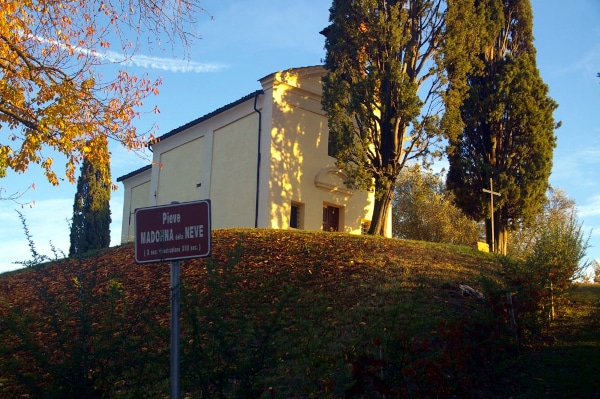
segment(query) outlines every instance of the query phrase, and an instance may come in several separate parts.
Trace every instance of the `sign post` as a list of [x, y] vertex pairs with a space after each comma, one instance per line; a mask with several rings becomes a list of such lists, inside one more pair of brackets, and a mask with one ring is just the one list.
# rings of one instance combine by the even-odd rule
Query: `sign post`
[[210, 200], [197, 201], [137, 209], [135, 213], [135, 259], [137, 263], [147, 263], [171, 260], [170, 301], [171, 318], [170, 365], [171, 399], [180, 399], [180, 327], [179, 323], [180, 307], [180, 260], [192, 258], [207, 257], [211, 256], [211, 223]]
[[180, 264], [178, 260], [171, 261], [171, 293], [170, 304], [171, 316], [170, 321], [171, 325], [170, 348], [170, 375], [171, 399], [180, 399], [181, 396], [180, 391], [180, 329], [179, 321], [180, 317]]

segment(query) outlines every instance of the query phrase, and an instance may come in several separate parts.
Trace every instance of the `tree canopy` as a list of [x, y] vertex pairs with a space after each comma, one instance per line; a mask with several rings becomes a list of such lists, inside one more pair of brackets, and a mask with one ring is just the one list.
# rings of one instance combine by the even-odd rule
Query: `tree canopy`
[[[131, 56], [141, 49], [159, 46], [161, 37], [174, 48], [181, 42], [185, 47], [193, 36], [192, 25], [200, 8], [196, 0], [188, 0], [173, 2], [167, 0], [149, 1], [145, 0], [116, 2], [101, 0], [25, 0], [21, 1], [4, 1], [0, 7], [0, 142], [0, 177], [5, 176], [8, 170], [23, 172], [32, 164], [40, 164], [49, 182], [56, 185], [60, 181], [52, 157], [59, 153], [66, 157], [65, 177], [74, 183], [76, 166], [85, 157], [94, 163], [107, 163], [109, 158], [108, 150], [104, 145], [106, 139], [115, 139], [130, 149], [140, 148], [153, 133], [139, 134], [133, 124], [145, 99], [150, 95], [158, 93], [159, 79], [133, 75], [124, 68], [111, 77], [102, 66], [113, 64], [126, 65]], [[140, 40], [142, 32], [148, 39], [147, 43]]]
[[[529, 0], [489, 0], [485, 2], [487, 23], [483, 24], [483, 37], [489, 38], [477, 56], [478, 60], [466, 74], [467, 87], [464, 98], [454, 115], [460, 115], [462, 127], [457, 135], [449, 135], [448, 157], [450, 165], [447, 182], [449, 188], [455, 193], [457, 205], [468, 215], [477, 220], [487, 219], [488, 244], [499, 252], [506, 254], [508, 232], [522, 225], [528, 225], [539, 211], [544, 201], [552, 165], [553, 150], [556, 144], [553, 112], [558, 105], [548, 95], [548, 88], [541, 78], [536, 65], [532, 26], [532, 12]], [[494, 191], [500, 192], [501, 196], [494, 200], [494, 223], [489, 217], [489, 197], [481, 191], [489, 188], [489, 178], [493, 179]], [[495, 233], [490, 232], [493, 224]], [[493, 235], [495, 243], [490, 242]]]
[[439, 140], [439, 90], [443, 82], [443, 70], [437, 62], [445, 31], [445, 1], [407, 0], [386, 1], [378, 0], [352, 1], [334, 0], [330, 12], [330, 25], [324, 29], [326, 54], [325, 65], [328, 72], [324, 80], [322, 105], [328, 116], [330, 133], [335, 139], [337, 165], [345, 171], [349, 178], [348, 184], [363, 189], [375, 189], [375, 204], [369, 234], [383, 234], [393, 197], [393, 186], [400, 171], [409, 160], [427, 156], [432, 150], [432, 144]]
[[463, 245], [474, 245], [479, 239], [479, 230], [476, 222], [466, 216], [453, 204], [452, 193], [446, 189], [442, 174], [436, 174], [427, 170], [423, 170], [417, 165], [410, 165], [403, 169], [396, 184], [392, 212], [393, 236], [408, 239], [449, 243]]
[[507, 254], [514, 258], [524, 259], [529, 256], [533, 256], [533, 249], [542, 233], [551, 226], [565, 226], [569, 225], [571, 219], [576, 216], [576, 204], [575, 200], [569, 197], [563, 189], [553, 187], [549, 187], [544, 201], [540, 210], [535, 216], [528, 226], [521, 225], [514, 232], [511, 239], [508, 243], [507, 250]]
[[69, 256], [78, 256], [90, 251], [110, 247], [110, 231], [111, 215], [109, 203], [110, 199], [110, 185], [106, 183], [110, 180], [110, 168], [105, 164], [98, 164], [84, 157], [81, 168], [81, 173], [77, 182], [77, 191], [75, 195], [71, 224]]
[[508, 256], [524, 260], [528, 267], [538, 272], [536, 279], [547, 287], [551, 283], [557, 289], [564, 289], [571, 282], [578, 279], [587, 278], [588, 267], [593, 270], [598, 261], [586, 259], [591, 233], [585, 234], [583, 228], [583, 223], [578, 220], [575, 200], [569, 197], [565, 191], [559, 188], [549, 187], [547, 197], [543, 204], [542, 208], [528, 227], [522, 226], [514, 232], [511, 240], [508, 244]]

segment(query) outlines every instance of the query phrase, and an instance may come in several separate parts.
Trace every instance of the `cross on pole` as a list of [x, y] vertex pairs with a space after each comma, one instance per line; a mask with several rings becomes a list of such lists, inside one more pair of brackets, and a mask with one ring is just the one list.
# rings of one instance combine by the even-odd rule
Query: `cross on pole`
[[492, 253], [495, 253], [495, 241], [494, 220], [494, 204], [493, 200], [494, 196], [500, 196], [502, 195], [498, 192], [494, 192], [493, 189], [493, 182], [491, 177], [490, 180], [490, 188], [489, 190], [484, 188], [482, 191], [490, 194], [490, 211], [491, 225], [491, 229]]

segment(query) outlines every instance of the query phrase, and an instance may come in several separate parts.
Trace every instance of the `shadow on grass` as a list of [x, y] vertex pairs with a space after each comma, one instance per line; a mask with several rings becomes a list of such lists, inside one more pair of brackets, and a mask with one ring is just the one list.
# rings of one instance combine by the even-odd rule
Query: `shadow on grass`
[[539, 345], [523, 354], [517, 363], [510, 366], [510, 378], [514, 381], [504, 386], [511, 387], [510, 397], [518, 398], [600, 398], [600, 385], [598, 381], [600, 370], [600, 285], [576, 285], [570, 295], [570, 300], [559, 317], [545, 333]]

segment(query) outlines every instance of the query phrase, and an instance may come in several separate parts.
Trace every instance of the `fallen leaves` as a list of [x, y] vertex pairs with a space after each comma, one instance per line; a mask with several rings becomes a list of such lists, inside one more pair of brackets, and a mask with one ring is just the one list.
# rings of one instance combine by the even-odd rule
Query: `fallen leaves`
[[[454, 248], [416, 242], [332, 233], [319, 233], [270, 230], [227, 229], [213, 231], [212, 258], [181, 261], [183, 335], [191, 353], [208, 357], [226, 348], [232, 357], [249, 351], [278, 350], [275, 346], [260, 347], [267, 338], [280, 343], [292, 354], [282, 354], [282, 367], [291, 368], [297, 356], [323, 356], [322, 362], [345, 362], [355, 351], [370, 350], [371, 344], [360, 345], [356, 340], [376, 332], [369, 341], [389, 339], [405, 329], [422, 327], [415, 320], [426, 325], [436, 322], [430, 315], [439, 316], [440, 300], [424, 295], [451, 281], [459, 283], [467, 276], [486, 274], [493, 277], [498, 270], [493, 258], [473, 250], [459, 251]], [[138, 265], [134, 262], [133, 245], [124, 245], [81, 260], [63, 260], [0, 277], [0, 346], [5, 356], [0, 361], [0, 369], [11, 368], [9, 381], [0, 387], [0, 392], [25, 392], [24, 384], [16, 375], [40, 373], [49, 377], [33, 384], [46, 384], [58, 374], [55, 364], [64, 364], [75, 355], [88, 359], [90, 370], [100, 370], [108, 363], [112, 368], [83, 376], [99, 389], [108, 389], [115, 374], [120, 378], [119, 386], [123, 388], [132, 364], [139, 368], [140, 356], [159, 358], [157, 369], [164, 367], [170, 321], [170, 270], [168, 262]], [[243, 347], [236, 349], [217, 345], [214, 334], [220, 334]], [[220, 358], [219, 372], [225, 373], [240, 358]], [[20, 338], [18, 326], [8, 326], [6, 320], [24, 322], [30, 320]], [[457, 289], [456, 297], [445, 297], [458, 309], [463, 300]], [[8, 354], [20, 360], [16, 363], [6, 360]], [[430, 325], [423, 328], [427, 337], [432, 329]], [[276, 374], [277, 363], [270, 366]]]

